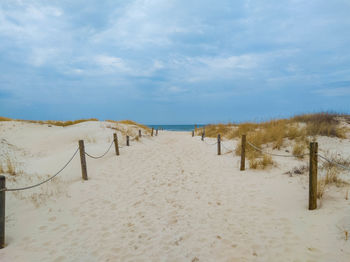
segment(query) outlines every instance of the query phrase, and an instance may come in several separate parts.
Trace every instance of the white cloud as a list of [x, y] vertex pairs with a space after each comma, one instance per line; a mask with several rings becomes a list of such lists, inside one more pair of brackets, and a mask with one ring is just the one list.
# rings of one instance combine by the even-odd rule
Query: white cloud
[[331, 97], [342, 96], [349, 96], [350, 94], [350, 86], [348, 87], [330, 88], [320, 89], [315, 91], [315, 93], [325, 96]]
[[0, 38], [7, 40], [0, 43], [0, 46], [6, 50], [12, 48], [17, 48], [16, 53], [16, 58], [29, 64], [36, 67], [49, 63], [57, 65], [61, 59], [60, 53], [67, 48], [66, 44], [69, 43], [70, 32], [64, 32], [62, 28], [65, 28], [64, 22], [61, 18], [63, 11], [59, 8], [52, 6], [40, 6], [39, 4], [28, 2], [18, 2], [18, 6], [6, 9], [0, 7]]
[[93, 41], [97, 43], [111, 43], [116, 46], [120, 46], [124, 48], [129, 48], [139, 50], [149, 46], [156, 47], [165, 47], [173, 44], [172, 35], [191, 33], [201, 33], [201, 23], [188, 20], [187, 16], [176, 17], [173, 1], [149, 0], [137, 0], [132, 2], [122, 11], [122, 15], [119, 9], [110, 17], [109, 26], [103, 31], [93, 36]]
[[186, 88], [182, 88], [177, 86], [172, 86], [167, 89], [170, 93], [182, 93], [187, 92], [187, 89]]
[[52, 61], [58, 54], [58, 50], [57, 50], [53, 48], [33, 48], [27, 60], [28, 63], [34, 66], [38, 67], [43, 65], [48, 61]]
[[216, 69], [249, 69], [253, 68], [258, 65], [259, 57], [258, 55], [245, 54], [245, 55], [234, 56], [222, 57], [210, 57], [198, 58], [198, 61], [206, 65], [211, 68]]
[[108, 71], [112, 71], [116, 70], [121, 71], [128, 71], [130, 70], [123, 60], [122, 58], [104, 55], [99, 55], [95, 57], [95, 60], [97, 64], [103, 67]]

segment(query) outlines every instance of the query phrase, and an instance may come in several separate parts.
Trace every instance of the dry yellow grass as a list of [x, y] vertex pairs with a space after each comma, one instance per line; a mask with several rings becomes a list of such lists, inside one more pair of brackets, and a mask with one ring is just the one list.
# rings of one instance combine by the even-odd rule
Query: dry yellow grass
[[12, 121], [13, 119], [5, 117], [1, 117], [0, 115], [0, 121]]
[[45, 121], [41, 122], [44, 124], [48, 124], [58, 126], [65, 126], [63, 127], [77, 124], [84, 122], [91, 121], [99, 121], [99, 120], [95, 118], [91, 118], [89, 119], [82, 119], [71, 121]]
[[317, 181], [317, 197], [318, 199], [322, 199], [325, 191], [326, 185], [325, 180], [323, 179], [321, 179]]
[[124, 120], [118, 121], [110, 120], [106, 120], [107, 122], [124, 124], [129, 125], [133, 125], [145, 130], [145, 131], [150, 132], [151, 130], [148, 126], [141, 124], [131, 120]]
[[300, 115], [296, 116], [291, 119], [292, 121], [306, 123], [306, 133], [310, 136], [314, 136], [318, 135], [335, 137], [344, 138], [346, 137], [345, 130], [344, 128], [339, 127], [340, 118], [346, 119], [350, 116], [344, 114], [340, 114], [324, 112], [320, 112], [322, 113]]
[[[325, 176], [319, 179], [318, 182], [318, 198], [320, 199], [323, 197], [325, 189], [330, 185], [334, 185], [338, 187], [348, 186], [350, 184], [349, 183], [341, 179], [339, 176], [342, 170], [338, 167], [328, 162], [324, 162], [322, 165], [321, 170], [323, 170], [326, 172]], [[335, 162], [348, 166], [350, 163], [350, 161], [342, 158], [335, 155], [331, 156], [325, 156], [329, 159], [330, 159]], [[346, 198], [348, 197], [346, 193]]]
[[[293, 154], [296, 155], [302, 155], [308, 147], [310, 141], [315, 139], [317, 135], [334, 137], [345, 138], [347, 130], [339, 125], [341, 119], [349, 119], [350, 116], [338, 114], [324, 113], [319, 113], [315, 114], [308, 114], [296, 116], [286, 119], [273, 120], [259, 123], [223, 124], [209, 125], [205, 126], [205, 137], [216, 137], [219, 133], [223, 139], [240, 139], [244, 133], [247, 137], [247, 141], [260, 148], [264, 145], [273, 149], [280, 149], [285, 145], [286, 141], [294, 141]], [[261, 158], [261, 155], [248, 145], [246, 151], [247, 158], [251, 161], [251, 166], [257, 168], [260, 166], [260, 160], [255, 158]], [[239, 142], [235, 152], [239, 156], [241, 152], [241, 146]], [[196, 131], [196, 135], [201, 135], [203, 129], [199, 127]]]
[[14, 165], [12, 161], [8, 156], [6, 161], [7, 163], [7, 173], [8, 173], [13, 176], [17, 175], [16, 174], [16, 170]]
[[300, 142], [299, 143], [295, 143], [293, 147], [292, 154], [297, 157], [301, 159], [304, 158], [303, 153], [304, 155], [306, 148], [307, 150], [307, 146], [304, 143]]
[[[45, 121], [35, 120], [29, 120], [13, 119], [4, 117], [0, 117], [0, 121], [15, 121], [32, 123], [45, 124], [56, 126], [60, 126], [64, 127], [77, 124], [84, 122], [91, 121], [100, 121], [96, 118], [82, 119], [77, 120], [61, 121], [57, 121], [49, 120]], [[119, 121], [109, 120], [105, 120], [108, 122], [114, 123], [118, 123], [137, 126], [142, 129], [143, 129], [148, 132], [150, 132], [150, 128], [144, 125], [138, 123], [131, 120], [123, 120]]]
[[[243, 134], [247, 134], [247, 140], [259, 147], [264, 144], [269, 144], [274, 149], [279, 149], [283, 146], [286, 139], [291, 140], [296, 140], [298, 143], [302, 141], [306, 143], [309, 141], [308, 137], [313, 137], [319, 135], [343, 138], [345, 137], [345, 129], [340, 127], [339, 126], [339, 118], [346, 116], [340, 115], [325, 113], [319, 113], [319, 114], [295, 116], [289, 119], [272, 120], [270, 121], [259, 123], [244, 123], [236, 125], [231, 123], [225, 124], [209, 125], [205, 127], [205, 131], [206, 137], [216, 137], [219, 133], [224, 138], [229, 139], [236, 138], [240, 138]], [[197, 129], [201, 135], [202, 129]]]
[[[307, 136], [313, 136], [320, 135], [344, 138], [346, 129], [339, 127], [339, 118], [346, 118], [346, 115], [323, 113], [319, 113], [317, 114], [309, 114], [297, 116], [287, 119], [273, 120], [259, 123], [223, 124], [209, 125], [205, 127], [205, 132], [207, 137], [215, 137], [219, 134], [228, 139], [240, 137], [245, 134], [251, 139], [250, 141], [254, 140], [257, 146], [268, 143], [272, 143], [274, 148], [280, 148], [283, 144], [283, 139], [287, 138], [291, 140], [303, 138]], [[202, 129], [197, 129], [201, 133]], [[301, 122], [305, 125], [300, 125]]]
[[73, 120], [72, 122], [71, 120], [67, 121], [58, 121], [48, 120], [44, 121], [38, 120], [31, 120], [13, 119], [4, 117], [0, 117], [0, 121], [13, 121], [24, 122], [41, 124], [45, 124], [57, 126], [64, 126], [62, 127], [73, 125], [84, 122], [91, 121], [99, 121], [99, 120], [95, 118], [85, 119]]
[[6, 173], [12, 176], [16, 176], [18, 173], [22, 173], [18, 171], [14, 161], [11, 159], [9, 155], [6, 155], [5, 158], [5, 163], [0, 163], [0, 173]]
[[252, 169], [266, 169], [268, 167], [272, 166], [274, 163], [271, 157], [272, 156], [265, 155], [261, 158], [249, 158], [249, 167]]

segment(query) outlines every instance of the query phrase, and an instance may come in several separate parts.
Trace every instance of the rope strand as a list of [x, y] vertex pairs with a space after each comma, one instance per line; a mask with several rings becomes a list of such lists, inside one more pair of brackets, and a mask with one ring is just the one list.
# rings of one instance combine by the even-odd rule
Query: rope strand
[[247, 140], [247, 144], [254, 148], [256, 150], [262, 153], [263, 154], [271, 155], [272, 156], [287, 157], [303, 157], [308, 155], [309, 154], [293, 155], [287, 155], [277, 154], [273, 153], [265, 152], [261, 149], [254, 145], [248, 141]]
[[217, 143], [218, 142], [213, 143], [209, 143], [204, 140], [203, 141], [208, 145], [216, 145]]
[[344, 165], [338, 163], [323, 156], [319, 154], [318, 155], [319, 157], [324, 160], [339, 167], [344, 169], [350, 171], [350, 167], [348, 167]]
[[79, 150], [79, 148], [77, 148], [73, 155], [67, 163], [55, 174], [49, 178], [37, 184], [25, 187], [17, 188], [7, 189], [9, 188], [4, 188], [0, 189], [0, 192], [7, 191], [19, 191], [29, 189], [40, 186], [41, 185], [51, 180], [62, 172], [69, 164], [74, 158]]
[[84, 153], [91, 158], [95, 159], [99, 159], [105, 156], [110, 150], [115, 140], [113, 140], [106, 152], [100, 156], [95, 156], [91, 155], [86, 152]]

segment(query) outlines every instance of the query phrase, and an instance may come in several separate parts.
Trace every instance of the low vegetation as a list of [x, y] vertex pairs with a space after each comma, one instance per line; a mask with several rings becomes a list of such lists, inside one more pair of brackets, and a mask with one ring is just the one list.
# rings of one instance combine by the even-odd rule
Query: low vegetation
[[300, 159], [304, 158], [305, 155], [304, 155], [307, 148], [307, 145], [304, 143], [302, 143], [298, 142], [300, 143], [295, 143], [293, 147], [292, 154], [296, 157]]
[[[240, 137], [244, 133], [254, 139], [258, 145], [269, 143], [274, 143], [274, 147], [277, 148], [281, 145], [283, 139], [287, 138], [292, 140], [298, 138], [308, 136], [318, 136], [316, 135], [344, 138], [346, 137], [346, 130], [338, 125], [342, 119], [347, 119], [348, 115], [334, 114], [325, 112], [323, 113], [299, 115], [288, 119], [271, 120], [259, 123], [250, 123], [232, 124], [234, 123], [210, 125], [205, 126], [205, 137], [216, 137], [219, 133], [223, 137], [230, 139]], [[202, 132], [203, 128], [198, 128], [195, 133], [199, 136]]]
[[[197, 128], [195, 131], [196, 135], [201, 135], [205, 129], [205, 136], [215, 138], [219, 133], [223, 139], [239, 139], [244, 133], [247, 137], [247, 141], [262, 149], [270, 148], [279, 150], [288, 145], [292, 145], [292, 154], [299, 158], [303, 158], [310, 142], [315, 140], [317, 136], [325, 136], [341, 138], [346, 138], [347, 129], [340, 124], [342, 121], [347, 122], [350, 116], [341, 114], [322, 112], [323, 113], [298, 115], [288, 119], [281, 119], [268, 121], [259, 123], [249, 123], [233, 124], [235, 123], [208, 125], [203, 128]], [[261, 154], [249, 146], [246, 147], [246, 156], [251, 164], [251, 168], [261, 168], [263, 163], [270, 165], [272, 161], [263, 161]], [[235, 151], [237, 155], [240, 155], [241, 145], [239, 143]]]
[[1, 162], [0, 165], [0, 174], [8, 174], [13, 177], [14, 177], [18, 174], [22, 173], [22, 172], [18, 170], [18, 168], [13, 160], [9, 155], [6, 155], [5, 158], [4, 162]]
[[252, 169], [266, 169], [268, 167], [272, 166], [274, 163], [271, 157], [272, 156], [265, 155], [261, 158], [249, 158], [249, 167]]
[[142, 129], [144, 129], [150, 132], [151, 130], [150, 128], [146, 126], [139, 123], [135, 122], [131, 120], [123, 120], [119, 121], [116, 121], [116, 123], [131, 125], [134, 125]]
[[37, 120], [31, 120], [13, 119], [4, 117], [0, 117], [0, 121], [14, 121], [31, 123], [44, 124], [57, 126], [61, 126], [63, 127], [78, 124], [83, 122], [92, 121], [99, 121], [99, 120], [95, 118], [85, 119], [73, 120], [72, 122], [71, 120], [67, 121], [55, 121], [49, 120], [45, 121]]
[[118, 125], [121, 124], [128, 125], [137, 127], [138, 129], [142, 129], [142, 133], [143, 135], [147, 134], [149, 135], [151, 134], [151, 130], [150, 128], [146, 126], [130, 120], [115, 121], [113, 120], [106, 120], [106, 122], [110, 122], [112, 124], [107, 126], [107, 127], [120, 132], [123, 136], [127, 135], [131, 136], [138, 137], [138, 130], [133, 130], [128, 128], [122, 127], [124, 126]]
[[[3, 121], [11, 121], [26, 122], [31, 123], [44, 124], [56, 126], [60, 126], [64, 127], [73, 125], [89, 121], [100, 121], [96, 118], [82, 119], [77, 120], [61, 121], [45, 120], [47, 121], [35, 120], [31, 120], [13, 119], [5, 117], [0, 117], [0, 122]], [[150, 128], [146, 126], [130, 120], [123, 120], [119, 121], [109, 120], [105, 120], [108, 122], [120, 124], [133, 125], [145, 130], [150, 133]]]
[[12, 121], [14, 120], [10, 118], [2, 117], [0, 116], [0, 121]]
[[303, 165], [295, 167], [290, 171], [288, 171], [284, 174], [288, 174], [291, 178], [292, 177], [296, 175], [305, 175], [309, 170], [309, 165], [307, 164], [303, 164]]
[[[330, 185], [334, 185], [338, 187], [345, 186], [349, 186], [348, 182], [344, 181], [340, 176], [343, 170], [335, 165], [326, 161], [322, 163], [320, 170], [320, 171], [325, 173], [325, 175], [318, 178], [318, 189], [317, 198], [322, 199], [324, 192]], [[342, 158], [342, 157], [335, 155], [327, 155], [326, 157], [332, 161], [341, 164], [345, 166], [350, 166], [350, 160]], [[346, 197], [347, 199], [347, 193], [346, 195], [345, 199]]]

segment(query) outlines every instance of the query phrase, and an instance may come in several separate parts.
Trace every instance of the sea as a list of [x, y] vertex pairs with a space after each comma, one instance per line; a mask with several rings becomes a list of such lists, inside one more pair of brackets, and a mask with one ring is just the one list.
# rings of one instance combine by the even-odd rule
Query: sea
[[[194, 124], [190, 125], [147, 125], [151, 128], [157, 129], [161, 129], [161, 128], [165, 130], [172, 131], [189, 131], [194, 130], [195, 126]], [[203, 127], [205, 125], [199, 125], [198, 123], [197, 128]]]

